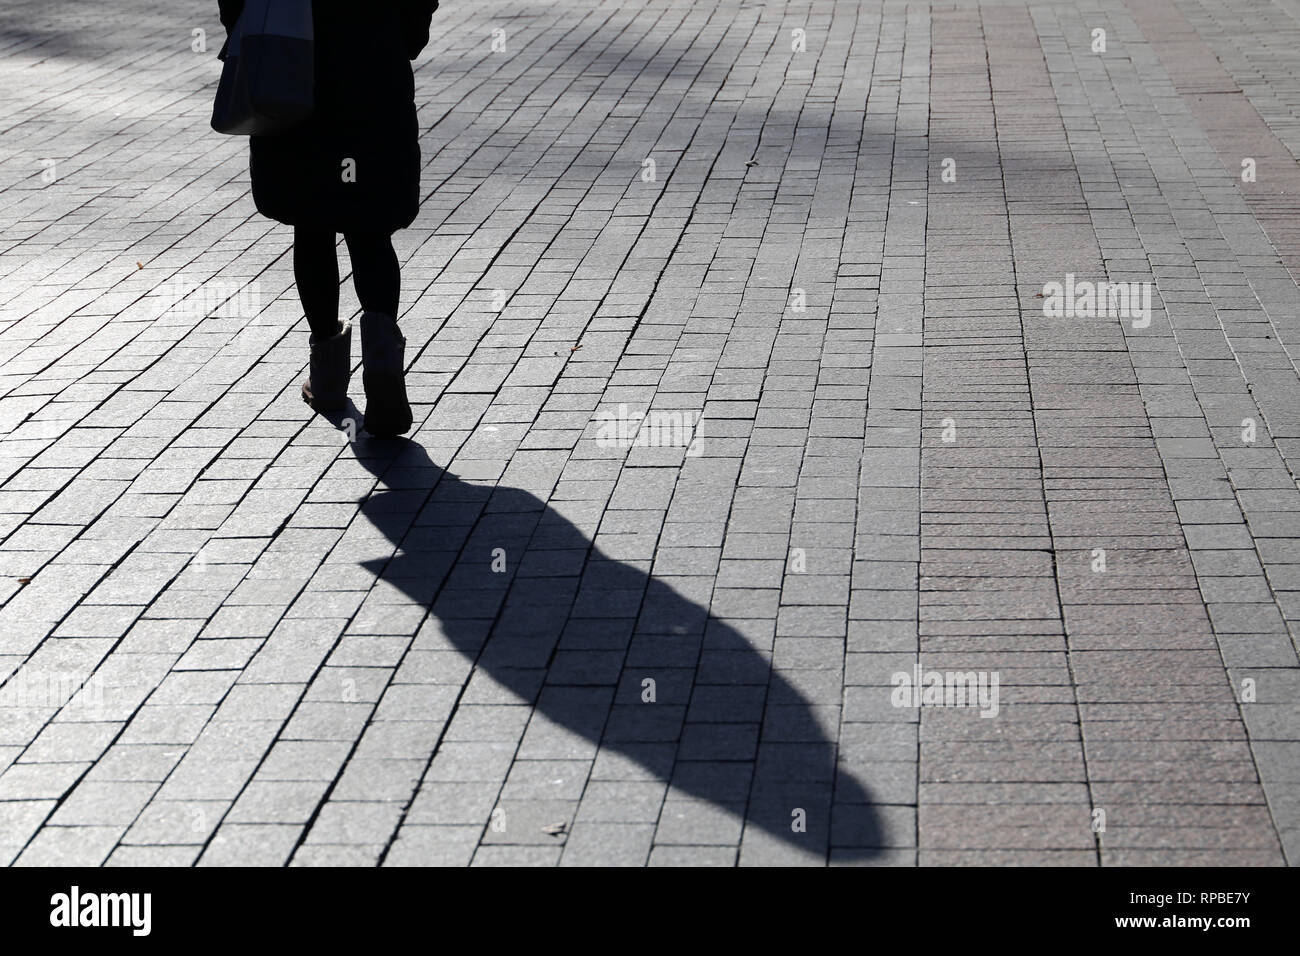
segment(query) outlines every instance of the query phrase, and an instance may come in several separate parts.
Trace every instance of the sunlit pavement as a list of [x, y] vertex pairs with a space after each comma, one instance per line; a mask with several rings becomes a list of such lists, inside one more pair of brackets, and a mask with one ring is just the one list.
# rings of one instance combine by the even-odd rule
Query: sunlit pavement
[[0, 862], [22, 865], [811, 864], [1281, 864], [1300, 855], [1300, 372], [1300, 209], [1300, 1], [1082, 0], [1075, 2], [448, 2], [417, 65], [426, 200], [415, 227], [397, 236], [416, 428], [407, 443], [369, 440], [356, 409], [328, 421], [301, 404], [307, 334], [292, 282], [288, 229], [257, 216], [248, 193], [246, 142], [208, 129], [221, 26], [165, 0], [10, 0], [0, 12], [0, 694]]

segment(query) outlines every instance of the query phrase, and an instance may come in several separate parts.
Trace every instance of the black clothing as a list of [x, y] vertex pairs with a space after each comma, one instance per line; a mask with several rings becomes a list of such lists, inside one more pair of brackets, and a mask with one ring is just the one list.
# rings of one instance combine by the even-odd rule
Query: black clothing
[[[252, 193], [260, 213], [286, 224], [342, 232], [392, 232], [410, 225], [417, 214], [420, 197], [420, 153], [411, 61], [428, 43], [430, 22], [438, 0], [372, 0], [363, 4], [342, 0], [313, 0], [315, 47], [315, 111], [307, 121], [280, 134], [250, 137]], [[221, 21], [229, 32], [244, 7], [244, 0], [219, 0]]]
[[[328, 229], [299, 226], [294, 231], [293, 261], [299, 296], [312, 333], [322, 339], [335, 334], [339, 319], [339, 286], [340, 282], [335, 233]], [[354, 232], [344, 234], [352, 266], [354, 283], [363, 311], [378, 312], [391, 317], [397, 317], [400, 287], [400, 266], [388, 232]]]

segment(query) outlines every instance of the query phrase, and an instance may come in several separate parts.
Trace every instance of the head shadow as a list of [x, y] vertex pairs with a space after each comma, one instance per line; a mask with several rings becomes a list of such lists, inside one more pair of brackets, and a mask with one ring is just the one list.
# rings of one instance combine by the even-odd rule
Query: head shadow
[[641, 776], [670, 784], [655, 840], [734, 845], [743, 838], [740, 862], [863, 862], [878, 854], [884, 840], [869, 791], [836, 761], [836, 750], [804, 694], [773, 670], [769, 660], [743, 634], [642, 569], [604, 555], [572, 521], [527, 490], [472, 484], [437, 466], [418, 442], [363, 440], [353, 445], [359, 463], [381, 483], [361, 504], [361, 511], [397, 550], [393, 557], [363, 563], [387, 585], [429, 607], [439, 641], [461, 653], [481, 672], [533, 707], [533, 714], [586, 741], [589, 752], [635, 763]]

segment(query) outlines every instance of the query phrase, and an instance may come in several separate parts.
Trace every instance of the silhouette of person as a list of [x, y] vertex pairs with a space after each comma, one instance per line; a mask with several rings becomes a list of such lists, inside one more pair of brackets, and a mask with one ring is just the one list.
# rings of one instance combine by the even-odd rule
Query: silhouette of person
[[527, 490], [469, 484], [434, 464], [420, 444], [357, 443], [358, 461], [382, 483], [362, 504], [362, 512], [397, 550], [392, 558], [365, 562], [365, 567], [415, 601], [428, 602], [448, 643], [549, 721], [632, 759], [669, 784], [677, 798], [709, 801], [743, 822], [745, 844], [798, 850], [809, 862], [825, 861], [833, 846], [836, 860], [862, 860], [874, 855], [883, 840], [867, 789], [836, 763], [836, 746], [819, 728], [806, 698], [779, 674], [740, 632], [639, 568], [606, 556], [571, 522]]
[[[404, 381], [405, 341], [397, 326], [401, 269], [391, 239], [395, 231], [411, 226], [419, 209], [421, 164], [411, 62], [428, 44], [431, 19], [438, 0], [389, 0], [361, 5], [343, 0], [312, 0], [314, 83], [314, 106], [307, 119], [281, 132], [250, 136], [250, 169], [253, 197], [259, 213], [293, 227], [293, 261], [299, 296], [310, 327], [310, 372], [302, 390], [304, 399], [319, 412], [344, 409], [351, 370], [351, 322], [339, 317], [339, 274], [335, 236], [342, 233], [351, 259], [356, 291], [363, 310], [361, 321], [363, 384], [367, 401], [363, 425], [372, 435], [393, 436], [409, 431], [412, 421]], [[220, 16], [228, 35], [223, 60], [231, 49], [230, 34], [236, 30], [256, 31], [256, 24], [242, 22], [243, 13], [262, 8], [255, 0], [219, 0]]]

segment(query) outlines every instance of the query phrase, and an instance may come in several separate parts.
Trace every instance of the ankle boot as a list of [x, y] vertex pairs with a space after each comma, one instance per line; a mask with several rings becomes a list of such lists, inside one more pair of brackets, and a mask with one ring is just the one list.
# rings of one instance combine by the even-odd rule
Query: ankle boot
[[377, 312], [365, 312], [361, 319], [361, 330], [363, 369], [363, 384], [367, 400], [364, 421], [364, 430], [377, 437], [392, 437], [407, 432], [412, 424], [412, 414], [407, 397], [404, 379], [404, 340], [393, 317]]
[[343, 319], [334, 335], [319, 338], [315, 333], [309, 339], [310, 353], [309, 376], [302, 386], [302, 398], [314, 409], [321, 412], [344, 410], [347, 406], [347, 390], [351, 369], [351, 323]]

